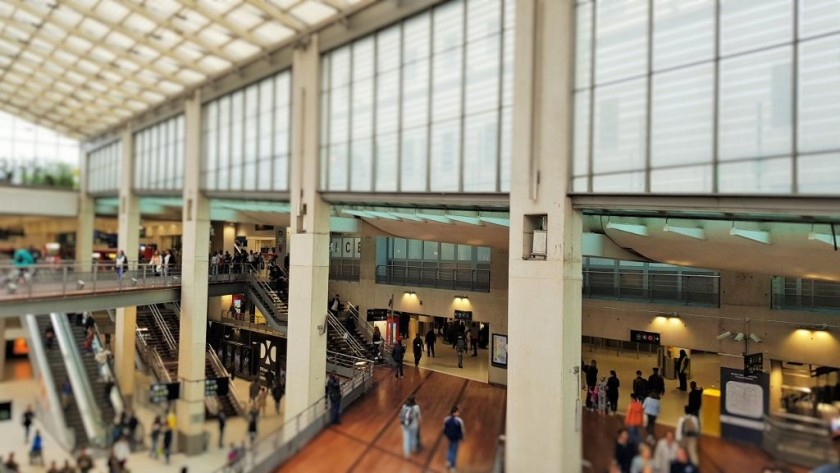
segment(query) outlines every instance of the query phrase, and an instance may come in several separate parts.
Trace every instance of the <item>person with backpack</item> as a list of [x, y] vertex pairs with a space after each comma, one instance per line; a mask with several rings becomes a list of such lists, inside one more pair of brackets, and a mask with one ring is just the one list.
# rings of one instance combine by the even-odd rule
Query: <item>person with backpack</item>
[[403, 366], [403, 362], [405, 353], [405, 349], [402, 344], [402, 340], [397, 340], [397, 341], [392, 350], [392, 357], [394, 361], [395, 365], [395, 378], [400, 379], [404, 377]]
[[700, 426], [699, 419], [691, 412], [689, 407], [685, 406], [684, 410], [685, 414], [679, 419], [676, 429], [676, 440], [685, 447], [688, 453], [691, 463], [699, 466], [698, 442], [700, 435]]
[[420, 408], [416, 403], [415, 396], [411, 395], [402, 407], [399, 417], [403, 432], [403, 452], [406, 459], [412, 454], [418, 452], [419, 429], [421, 418]]
[[465, 428], [463, 420], [460, 418], [458, 406], [452, 406], [449, 417], [445, 417], [443, 429], [444, 436], [448, 439], [450, 443], [447, 452], [447, 467], [451, 473], [455, 471], [459, 443], [465, 439]]
[[466, 350], [466, 343], [463, 335], [459, 335], [457, 340], [454, 345], [454, 348], [457, 353], [458, 361], [458, 367], [463, 369], [463, 357]]
[[326, 396], [330, 403], [330, 414], [331, 424], [340, 424], [340, 409], [342, 396], [340, 383], [337, 378], [335, 372], [331, 372], [326, 387]]

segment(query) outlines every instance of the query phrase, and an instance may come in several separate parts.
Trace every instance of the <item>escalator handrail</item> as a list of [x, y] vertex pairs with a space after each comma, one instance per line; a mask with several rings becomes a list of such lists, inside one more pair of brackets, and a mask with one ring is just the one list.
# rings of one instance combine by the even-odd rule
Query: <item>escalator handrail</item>
[[218, 376], [227, 377], [229, 380], [229, 397], [240, 416], [245, 414], [245, 407], [241, 401], [235, 386], [229, 373], [219, 358], [212, 346], [208, 344], [207, 346], [208, 356], [215, 372]]
[[[116, 413], [125, 412], [125, 408], [124, 397], [118, 382], [114, 382], [114, 388], [117, 393], [116, 397], [110, 396]], [[101, 341], [101, 334], [95, 322], [93, 328], [95, 335], [92, 347], [95, 355], [97, 355], [105, 349]], [[107, 376], [112, 380], [116, 381], [116, 376], [110, 359], [104, 364]], [[104, 418], [102, 422], [108, 422]], [[88, 313], [91, 318], [92, 314]]]
[[80, 353], [80, 349], [77, 345], [73, 336], [69, 321], [66, 314], [52, 312], [50, 317], [59, 347], [62, 353], [73, 392], [89, 442], [93, 445], [103, 447], [107, 444], [106, 430], [102, 426], [102, 414], [99, 408], [89, 382]]
[[326, 315], [329, 328], [333, 330], [343, 338], [348, 344], [353, 352], [354, 355], [360, 358], [365, 358], [364, 356], [366, 351], [352, 335], [346, 329], [334, 314], [328, 311]]
[[148, 306], [149, 307], [155, 321], [158, 326], [169, 349], [172, 354], [178, 354], [178, 344], [171, 332], [159, 309], [156, 305], [153, 304]]

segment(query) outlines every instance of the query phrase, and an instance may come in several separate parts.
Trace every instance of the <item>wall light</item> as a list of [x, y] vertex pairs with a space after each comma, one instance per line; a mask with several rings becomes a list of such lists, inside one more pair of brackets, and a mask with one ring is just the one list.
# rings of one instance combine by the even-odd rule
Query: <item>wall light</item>
[[409, 291], [405, 291], [404, 294], [409, 296], [416, 295], [416, 292], [412, 290], [407, 290]]
[[803, 325], [796, 327], [800, 330], [804, 330], [812, 332], [824, 332], [828, 331], [828, 329], [827, 325], [823, 324], [819, 325]]
[[456, 295], [453, 297], [457, 300], [469, 300], [469, 297], [466, 295]]
[[730, 331], [725, 331], [727, 332], [722, 333], [715, 338], [720, 341], [721, 341], [728, 338], [732, 335], [732, 332]]

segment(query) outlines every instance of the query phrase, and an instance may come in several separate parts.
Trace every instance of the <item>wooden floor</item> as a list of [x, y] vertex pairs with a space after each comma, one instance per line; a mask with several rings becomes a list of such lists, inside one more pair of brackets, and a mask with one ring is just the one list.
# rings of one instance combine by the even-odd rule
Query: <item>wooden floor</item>
[[[458, 472], [491, 472], [498, 436], [504, 431], [506, 390], [483, 383], [407, 366], [403, 380], [394, 380], [392, 370], [380, 369], [376, 375], [376, 385], [372, 391], [352, 405], [342, 417], [342, 424], [327, 429], [277, 471], [282, 472], [446, 472], [445, 459], [448, 443], [442, 434], [442, 424], [451, 407], [457, 403], [460, 408], [466, 431], [466, 438], [460, 447], [458, 457]], [[421, 409], [421, 428], [422, 450], [406, 461], [402, 456], [402, 430], [397, 418], [400, 408], [410, 394], [414, 394]]]
[[[761, 472], [763, 467], [770, 466], [783, 467], [792, 473], [804, 473], [808, 470], [774, 462], [763, 450], [751, 445], [725, 441], [719, 438], [703, 436], [699, 442], [700, 470], [704, 473], [744, 473]], [[585, 411], [583, 426], [583, 457], [592, 464], [592, 473], [602, 473], [607, 471], [613, 456], [616, 434], [621, 427], [623, 418], [601, 415]], [[657, 425], [657, 437], [664, 436], [666, 432], [673, 428]]]

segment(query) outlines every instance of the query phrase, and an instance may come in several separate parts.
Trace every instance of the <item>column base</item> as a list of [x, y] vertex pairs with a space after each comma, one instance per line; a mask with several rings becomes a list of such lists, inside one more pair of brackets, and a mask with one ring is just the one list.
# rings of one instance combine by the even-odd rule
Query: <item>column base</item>
[[178, 431], [177, 442], [178, 440], [178, 451], [187, 455], [190, 456], [200, 455], [206, 452], [208, 447], [209, 437], [205, 432], [203, 432], [192, 434], [187, 434], [181, 431]]

